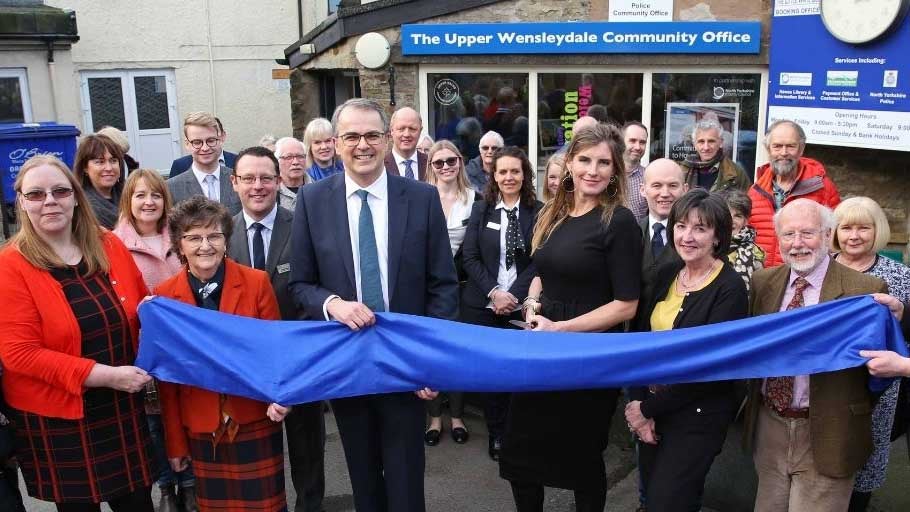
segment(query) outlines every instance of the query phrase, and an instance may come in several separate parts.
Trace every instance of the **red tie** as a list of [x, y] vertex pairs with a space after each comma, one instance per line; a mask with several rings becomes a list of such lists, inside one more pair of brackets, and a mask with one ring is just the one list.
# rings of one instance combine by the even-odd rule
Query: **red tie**
[[[765, 397], [770, 406], [779, 412], [783, 411], [790, 408], [793, 398], [794, 377], [790, 376], [784, 377], [770, 377], [766, 379], [765, 393]], [[804, 306], [804, 298], [803, 293], [805, 289], [809, 284], [807, 280], [802, 277], [797, 277], [793, 284], [795, 291], [793, 296], [786, 309], [790, 310]]]

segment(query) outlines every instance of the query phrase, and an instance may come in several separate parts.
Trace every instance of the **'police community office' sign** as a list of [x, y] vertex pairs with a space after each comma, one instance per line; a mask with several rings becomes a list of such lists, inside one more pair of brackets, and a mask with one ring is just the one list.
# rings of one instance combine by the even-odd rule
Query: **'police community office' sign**
[[612, 22], [440, 24], [402, 24], [401, 41], [403, 55], [520, 54], [649, 53], [706, 54], [758, 54], [760, 49], [761, 23], [755, 22]]

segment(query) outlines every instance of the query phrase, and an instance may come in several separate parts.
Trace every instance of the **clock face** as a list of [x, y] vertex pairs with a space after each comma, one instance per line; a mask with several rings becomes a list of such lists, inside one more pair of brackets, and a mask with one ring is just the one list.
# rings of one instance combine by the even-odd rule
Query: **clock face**
[[844, 42], [855, 44], [860, 44], [870, 42], [886, 34], [893, 28], [902, 22], [910, 5], [910, 0], [821, 0], [821, 16], [827, 30], [836, 38]]

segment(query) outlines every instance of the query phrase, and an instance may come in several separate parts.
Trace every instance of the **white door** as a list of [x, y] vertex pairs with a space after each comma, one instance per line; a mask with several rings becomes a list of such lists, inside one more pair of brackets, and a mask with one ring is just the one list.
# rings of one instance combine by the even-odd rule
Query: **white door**
[[82, 71], [81, 76], [82, 105], [85, 133], [92, 133], [105, 126], [113, 126], [127, 133], [131, 148], [130, 153], [139, 162], [141, 167], [162, 170], [169, 169], [173, 160], [180, 156], [180, 128], [177, 115], [174, 71], [170, 70], [112, 70], [108, 71]]

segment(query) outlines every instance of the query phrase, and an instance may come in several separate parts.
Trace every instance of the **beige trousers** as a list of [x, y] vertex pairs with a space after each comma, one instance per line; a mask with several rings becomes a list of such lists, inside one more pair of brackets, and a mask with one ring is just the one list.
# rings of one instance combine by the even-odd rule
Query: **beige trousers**
[[754, 461], [759, 480], [754, 512], [846, 512], [848, 508], [854, 483], [855, 474], [845, 478], [833, 478], [817, 473], [813, 458], [809, 418], [782, 418], [764, 405], [759, 413], [755, 439]]

